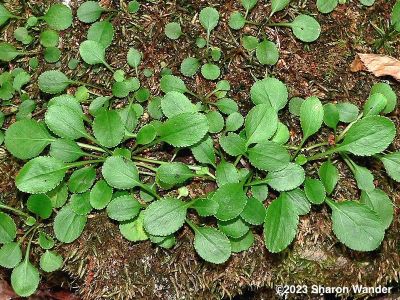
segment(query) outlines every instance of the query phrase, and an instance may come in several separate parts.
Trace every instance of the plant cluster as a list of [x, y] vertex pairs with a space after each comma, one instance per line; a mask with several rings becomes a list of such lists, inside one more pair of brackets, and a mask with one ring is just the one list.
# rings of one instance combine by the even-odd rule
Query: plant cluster
[[[0, 98], [11, 105], [14, 93], [18, 92], [25, 99], [19, 107], [16, 120], [0, 137], [6, 148], [14, 157], [26, 161], [15, 180], [18, 190], [29, 195], [19, 209], [1, 203], [0, 209], [20, 217], [19, 221], [5, 212], [0, 212], [0, 266], [13, 269], [11, 279], [14, 290], [21, 296], [31, 296], [39, 284], [39, 270], [30, 262], [31, 246], [36, 245], [43, 249], [39, 265], [44, 272], [52, 272], [62, 267], [63, 259], [53, 248], [56, 240], [63, 243], [74, 242], [83, 232], [89, 215], [96, 211], [105, 210], [109, 218], [116, 222], [122, 235], [128, 240], [134, 242], [149, 240], [160, 247], [170, 249], [176, 244], [175, 234], [186, 223], [194, 233], [194, 247], [199, 256], [208, 262], [219, 264], [226, 262], [232, 254], [248, 250], [254, 242], [253, 228], [262, 226], [265, 246], [272, 253], [280, 252], [287, 248], [295, 238], [300, 216], [309, 213], [313, 204], [330, 206], [333, 231], [339, 241], [355, 251], [370, 251], [378, 249], [393, 218], [393, 204], [387, 195], [376, 187], [372, 173], [358, 162], [358, 157], [371, 157], [382, 162], [389, 176], [400, 183], [400, 152], [387, 152], [396, 134], [395, 124], [385, 116], [395, 109], [397, 98], [390, 86], [384, 82], [374, 85], [362, 110], [350, 103], [323, 103], [315, 96], [289, 99], [286, 84], [272, 77], [256, 80], [249, 91], [253, 106], [244, 117], [234, 100], [230, 98], [230, 83], [224, 79], [215, 83], [215, 89], [206, 95], [199, 95], [188, 89], [184, 81], [167, 69], [163, 70], [159, 85], [162, 95], [154, 96], [139, 81], [142, 53], [133, 47], [126, 54], [127, 63], [136, 76], [114, 68], [106, 61], [106, 50], [113, 42], [114, 32], [110, 17], [117, 12], [103, 8], [96, 1], [86, 1], [77, 10], [78, 21], [91, 24], [86, 39], [79, 46], [80, 59], [88, 66], [103, 66], [114, 75], [111, 90], [69, 78], [59, 69], [44, 72], [37, 78], [40, 91], [52, 96], [44, 108], [44, 120], [31, 119], [35, 104], [22, 89], [32, 77], [20, 68], [0, 75]], [[203, 58], [184, 58], [180, 69], [183, 76], [192, 78], [200, 68], [203, 78], [217, 81], [222, 71], [213, 63], [220, 60], [222, 53], [219, 48], [210, 46], [210, 35], [219, 22], [219, 13], [215, 8], [207, 7], [200, 11], [199, 20], [207, 35], [196, 40], [197, 47], [205, 49]], [[72, 22], [72, 11], [64, 5], [54, 4], [43, 17], [30, 17], [27, 22], [44, 20], [50, 28], [39, 35], [45, 53], [58, 45], [58, 30], [68, 29]], [[340, 176], [337, 166], [339, 159], [347, 164], [361, 192], [360, 200], [338, 201], [332, 198]], [[243, 36], [243, 46], [251, 55], [254, 51], [260, 64], [274, 65], [279, 55], [275, 44], [265, 39], [260, 42], [255, 36]], [[267, 25], [290, 27], [296, 37], [305, 42], [315, 41], [320, 33], [319, 23], [310, 16], [300, 15], [290, 23], [272, 23]], [[303, 135], [300, 145], [291, 144], [289, 129], [280, 119], [280, 112], [288, 106], [292, 114], [299, 117]], [[251, 10], [258, 1], [242, 1], [245, 15], [235, 11], [229, 19], [229, 26], [236, 30], [243, 27]], [[193, 180], [215, 183], [215, 191], [191, 198], [187, 187]], [[7, 61], [30, 54], [7, 43], [0, 43], [0, 60]], [[154, 145], [168, 144], [176, 150], [170, 162], [154, 158]], [[317, 134], [323, 126], [331, 130], [335, 139], [307, 146], [309, 138]], [[183, 34], [180, 23], [172, 22], [165, 26], [166, 37], [175, 40]], [[190, 149], [198, 165], [175, 161], [176, 154], [183, 148]], [[325, 161], [319, 166], [318, 176], [307, 175], [303, 166], [317, 160]], [[0, 5], [0, 24], [17, 17]], [[272, 1], [272, 15], [286, 7], [290, 1]], [[16, 39], [24, 44], [31, 41], [27, 25], [25, 34], [16, 34]], [[136, 0], [127, 5], [127, 12], [136, 13], [141, 7]], [[74, 95], [63, 93], [71, 84], [78, 87]], [[145, 111], [152, 120], [145, 124], [139, 122]], [[105, 95], [93, 95], [92, 87], [101, 89]], [[144, 76], [152, 76], [151, 70], [143, 70]], [[111, 15], [99, 21], [103, 13]], [[1, 114], [0, 123], [4, 122], [5, 116]]]

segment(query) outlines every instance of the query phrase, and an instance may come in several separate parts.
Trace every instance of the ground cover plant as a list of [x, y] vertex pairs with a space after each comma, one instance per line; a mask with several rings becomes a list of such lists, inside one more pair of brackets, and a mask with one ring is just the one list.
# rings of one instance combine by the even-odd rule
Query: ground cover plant
[[[199, 21], [205, 31], [205, 38], [196, 39], [200, 57], [188, 57], [182, 61], [179, 75], [165, 69], [159, 81], [160, 95], [153, 95], [139, 81], [139, 68], [143, 59], [141, 52], [133, 47], [123, 55], [132, 72], [127, 73], [110, 65], [106, 59], [107, 48], [113, 43], [114, 29], [110, 18], [117, 12], [103, 8], [96, 1], [86, 1], [77, 10], [78, 21], [90, 24], [86, 40], [79, 45], [80, 62], [114, 74], [111, 89], [68, 77], [59, 69], [48, 70], [38, 76], [37, 83], [41, 92], [49, 97], [40, 120], [31, 117], [37, 105], [22, 88], [33, 79], [30, 73], [22, 69], [13, 69], [0, 75], [2, 105], [11, 105], [16, 94], [23, 100], [16, 111], [1, 117], [2, 122], [15, 114], [15, 121], [1, 135], [1, 141], [13, 156], [25, 162], [15, 179], [16, 187], [26, 195], [19, 209], [1, 203], [0, 265], [12, 269], [11, 282], [16, 293], [27, 297], [36, 291], [40, 278], [38, 267], [31, 262], [30, 255], [33, 246], [43, 249], [38, 265], [43, 272], [51, 272], [62, 268], [63, 258], [53, 248], [56, 242], [71, 243], [81, 235], [90, 214], [104, 209], [111, 220], [118, 223], [121, 234], [128, 240], [134, 242], [149, 240], [160, 247], [171, 249], [176, 243], [176, 234], [186, 223], [195, 234], [194, 247], [200, 257], [210, 263], [223, 264], [235, 253], [248, 250], [254, 243], [253, 228], [262, 227], [265, 246], [272, 253], [281, 252], [291, 244], [296, 235], [300, 216], [308, 213], [313, 205], [326, 205], [330, 207], [333, 231], [339, 241], [355, 251], [373, 251], [379, 247], [393, 218], [393, 201], [381, 190], [376, 188], [373, 174], [358, 162], [360, 157], [369, 157], [381, 162], [391, 178], [400, 182], [400, 153], [387, 151], [397, 132], [392, 120], [385, 116], [396, 109], [397, 97], [389, 84], [381, 83], [372, 86], [370, 95], [361, 109], [350, 103], [322, 103], [317, 96], [290, 99], [286, 84], [274, 77], [256, 78], [250, 90], [252, 106], [245, 116], [240, 112], [236, 102], [232, 100], [230, 82], [221, 78], [222, 52], [218, 45], [211, 45], [210, 36], [221, 21], [216, 8], [208, 7], [199, 10]], [[6, 63], [26, 56], [33, 71], [37, 66], [37, 53], [18, 49], [39, 37], [47, 63], [56, 63], [62, 54], [58, 47], [59, 31], [68, 29], [72, 25], [73, 13], [66, 5], [54, 4], [43, 16], [29, 17], [25, 25], [14, 32], [16, 43], [0, 43], [0, 60]], [[317, 40], [322, 30], [315, 18], [301, 13], [290, 22], [252, 24], [261, 27], [289, 27], [300, 41], [308, 43]], [[278, 47], [270, 40], [244, 35], [241, 46], [262, 65], [275, 65], [279, 58]], [[353, 175], [361, 194], [360, 199], [335, 200], [332, 196], [338, 181], [337, 161], [344, 161]], [[197, 163], [186, 163], [152, 158], [152, 149], [159, 144], [169, 145], [175, 153], [189, 149]], [[280, 121], [280, 113], [286, 109], [299, 118], [303, 135], [300, 144], [292, 144], [288, 127]], [[204, 79], [215, 82], [215, 89], [206, 95], [198, 94], [187, 87], [182, 78], [194, 76], [199, 70]], [[235, 30], [241, 30], [257, 1], [241, 1], [245, 13], [235, 12], [229, 17], [228, 26]], [[216, 183], [216, 190], [192, 199], [186, 185], [192, 181], [210, 181]], [[165, 25], [165, 36], [178, 42], [182, 32], [178, 21]], [[332, 131], [333, 138], [320, 143], [307, 143], [324, 128]], [[20, 19], [1, 5], [0, 23]], [[271, 1], [271, 16], [285, 8], [290, 1]], [[306, 172], [305, 167], [316, 161], [323, 161], [316, 174]], [[49, 27], [39, 34], [30, 32], [30, 28], [43, 21]], [[397, 3], [392, 12], [393, 27], [397, 28], [399, 10]], [[133, 0], [126, 9], [136, 14], [141, 6]], [[64, 92], [71, 86], [78, 87], [73, 95]], [[139, 121], [145, 112], [150, 116], [150, 122]], [[78, 61], [71, 61], [71, 68], [75, 68]], [[90, 89], [100, 89], [102, 94], [95, 93]], [[152, 76], [151, 70], [144, 70], [147, 76]], [[276, 195], [272, 200], [269, 196], [271, 191]], [[362, 1], [364, 5], [373, 5], [367, 1]]]

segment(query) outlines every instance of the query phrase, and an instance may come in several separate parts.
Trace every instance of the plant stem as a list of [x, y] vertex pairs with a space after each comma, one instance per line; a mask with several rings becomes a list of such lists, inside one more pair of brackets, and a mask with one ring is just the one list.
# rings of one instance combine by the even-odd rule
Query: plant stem
[[139, 161], [152, 163], [155, 164], [161, 164], [159, 165], [164, 164], [168, 162], [166, 162], [153, 159], [145, 158], [138, 156], [132, 156], [132, 159]]
[[351, 122], [341, 133], [337, 138], [336, 142], [338, 142], [342, 140], [347, 132], [349, 131], [353, 124], [357, 122], [363, 115], [363, 113], [362, 113], [360, 114], [359, 114], [355, 121]]
[[155, 168], [145, 163], [140, 162], [136, 162], [136, 165], [139, 166], [143, 167], [152, 171], [155, 172], [157, 171], [157, 168]]
[[69, 169], [71, 169], [69, 168], [84, 166], [90, 164], [94, 164], [101, 163], [105, 161], [105, 159], [99, 159], [97, 160], [91, 160], [81, 161], [73, 163], [70, 163], [65, 166]]
[[315, 148], [317, 148], [323, 146], [329, 145], [329, 142], [320, 142], [322, 143], [318, 143], [305, 148], [303, 149], [307, 151], [314, 149]]
[[327, 151], [320, 153], [314, 155], [307, 158], [307, 161], [312, 161], [320, 159], [325, 157], [331, 154], [335, 153], [339, 151], [339, 148], [337, 147], [329, 149]]
[[132, 152], [132, 154], [136, 154], [142, 152], [142, 151], [151, 147], [159, 143], [161, 141], [157, 139], [152, 142], [144, 146], [138, 148]]
[[83, 143], [77, 142], [77, 145], [82, 148], [88, 149], [101, 152], [103, 153], [107, 153], [107, 151], [99, 147]]
[[11, 211], [17, 214], [18, 215], [28, 218], [26, 217], [30, 217], [30, 215], [18, 209], [8, 206], [4, 204], [0, 204], [0, 209], [3, 209]]
[[284, 22], [280, 23], [267, 23], [266, 26], [273, 27], [292, 27], [292, 23]]
[[149, 194], [158, 199], [162, 198], [154, 191], [149, 187], [147, 185], [143, 184], [142, 183], [139, 187], [144, 190]]

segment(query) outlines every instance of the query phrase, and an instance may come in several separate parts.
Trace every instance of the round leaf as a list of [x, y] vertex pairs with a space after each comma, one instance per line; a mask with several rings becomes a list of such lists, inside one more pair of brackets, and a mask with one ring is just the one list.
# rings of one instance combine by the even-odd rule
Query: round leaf
[[13, 289], [19, 296], [23, 297], [27, 297], [33, 294], [36, 290], [39, 284], [40, 278], [38, 270], [30, 263], [28, 259], [24, 259], [18, 266], [14, 268], [11, 274], [11, 284]]
[[107, 213], [110, 218], [114, 220], [120, 221], [124, 221], [132, 219], [138, 215], [141, 208], [141, 204], [135, 199], [130, 195], [126, 195], [115, 198], [108, 204], [107, 209]]
[[127, 160], [120, 156], [115, 156], [113, 157], [108, 157], [104, 163], [102, 169], [102, 174], [107, 183], [111, 186], [120, 189], [128, 189], [132, 188], [136, 186], [140, 186], [139, 175], [136, 165], [131, 161]]
[[64, 164], [64, 163], [54, 158], [50, 157], [38, 157], [31, 160], [24, 165], [16, 177], [16, 185], [19, 190], [28, 193], [36, 194], [39, 193], [45, 193], [55, 188], [63, 179], [68, 168]]
[[69, 206], [65, 206], [59, 211], [54, 219], [54, 222], [53, 226], [55, 235], [58, 240], [64, 243], [70, 243], [77, 239], [81, 234], [86, 224], [87, 220], [87, 215], [79, 215], [75, 213], [73, 209]]
[[144, 227], [147, 232], [152, 235], [161, 236], [166, 236], [171, 234], [175, 232], [181, 228], [186, 218], [187, 204], [178, 199], [174, 198], [165, 198], [154, 202], [149, 205], [144, 212]]

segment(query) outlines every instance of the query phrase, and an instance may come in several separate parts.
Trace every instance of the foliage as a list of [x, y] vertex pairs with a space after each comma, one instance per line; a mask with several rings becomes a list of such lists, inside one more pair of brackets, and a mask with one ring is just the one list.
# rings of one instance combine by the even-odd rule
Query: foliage
[[[56, 242], [72, 243], [82, 234], [90, 214], [105, 210], [109, 218], [118, 224], [122, 236], [133, 242], [148, 240], [160, 247], [174, 248], [178, 231], [186, 224], [194, 232], [194, 248], [200, 257], [210, 263], [221, 264], [229, 260], [232, 254], [247, 250], [254, 244], [254, 228], [262, 228], [265, 245], [270, 252], [280, 252], [289, 247], [296, 235], [300, 216], [308, 213], [313, 205], [324, 205], [330, 208], [333, 232], [341, 243], [356, 251], [372, 251], [379, 247], [393, 219], [393, 203], [382, 190], [376, 188], [373, 173], [361, 164], [360, 156], [381, 161], [389, 176], [400, 183], [400, 154], [387, 150], [394, 139], [397, 130], [392, 120], [385, 116], [394, 111], [398, 99], [389, 84], [382, 83], [374, 84], [362, 110], [350, 103], [323, 102], [316, 96], [289, 99], [288, 89], [284, 82], [272, 76], [256, 79], [250, 89], [251, 108], [240, 110], [229, 81], [221, 79], [227, 70], [225, 53], [214, 43], [213, 32], [220, 29], [221, 17], [215, 8], [205, 7], [199, 11], [198, 20], [204, 31], [204, 37], [197, 37], [198, 57], [188, 56], [181, 63], [179, 70], [184, 77], [195, 77], [199, 70], [209, 89], [207, 94], [198, 94], [169, 68], [164, 68], [159, 79], [159, 94], [142, 85], [141, 78], [153, 76], [153, 71], [142, 67], [142, 61], [148, 59], [139, 51], [140, 44], [134, 45], [122, 56], [126, 58], [126, 69], [115, 69], [107, 62], [115, 32], [112, 18], [115, 13], [124, 13], [105, 8], [95, 1], [86, 1], [77, 9], [77, 21], [90, 24], [85, 40], [78, 46], [83, 67], [104, 70], [111, 78], [110, 88], [97, 86], [74, 79], [76, 73], [52, 69], [38, 75], [37, 84], [47, 102], [43, 107], [43, 121], [31, 117], [36, 105], [24, 89], [35, 77], [18, 67], [0, 74], [0, 98], [4, 105], [11, 105], [16, 94], [22, 99], [15, 120], [0, 137], [0, 141], [12, 155], [24, 163], [15, 179], [16, 187], [27, 196], [20, 210], [0, 203], [0, 266], [12, 269], [11, 282], [14, 289], [20, 296], [30, 296], [38, 287], [40, 274], [38, 268], [30, 262], [31, 247], [41, 248], [39, 262], [42, 272], [52, 272], [63, 267], [63, 258], [52, 249]], [[31, 44], [31, 27], [42, 20], [50, 27], [37, 34], [47, 62], [57, 62], [60, 56], [59, 31], [71, 27], [73, 19], [71, 10], [63, 4], [53, 4], [42, 17], [30, 18], [26, 26], [14, 33], [16, 40], [25, 45]], [[279, 47], [265, 37], [242, 35], [240, 46], [250, 62], [268, 67], [279, 61]], [[316, 19], [307, 15], [296, 15], [292, 22], [270, 23], [265, 25], [289, 27], [300, 41], [311, 43], [319, 37], [322, 29]], [[332, 199], [339, 181], [338, 161], [343, 161], [351, 173], [360, 191], [360, 199], [340, 201]], [[242, 0], [243, 11], [235, 11], [227, 19], [228, 26], [234, 30], [241, 30], [246, 26], [263, 26], [249, 20], [250, 13], [258, 4], [258, 0]], [[288, 126], [279, 120], [285, 107], [301, 122], [302, 138], [298, 144], [292, 143]], [[33, 54], [8, 43], [0, 43], [0, 60], [7, 62]], [[215, 190], [206, 194], [194, 196], [189, 192], [192, 181], [209, 181], [215, 183]], [[165, 35], [172, 40], [184, 39], [180, 22], [169, 22], [164, 29]], [[310, 145], [322, 129], [331, 131], [334, 140]], [[160, 156], [154, 146], [168, 144], [174, 155], [165, 159], [150, 158]], [[271, 0], [271, 16], [286, 8], [290, 0]], [[19, 18], [0, 5], [0, 25]], [[327, 14], [336, 7], [337, 1], [318, 1], [317, 8]], [[400, 7], [396, 3], [391, 20], [393, 27], [398, 30]], [[141, 8], [138, 1], [130, 1], [125, 9], [134, 15]], [[187, 160], [176, 160], [177, 152], [187, 148], [193, 157]], [[64, 92], [71, 86], [77, 86], [75, 94]], [[317, 172], [307, 172], [319, 160]], [[100, 95], [91, 91], [93, 87], [106, 92]], [[28, 63], [33, 70], [38, 60]], [[2, 126], [7, 116], [0, 114]], [[99, 21], [102, 13], [111, 15]], [[215, 226], [209, 226], [208, 220], [214, 220]]]

